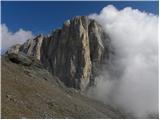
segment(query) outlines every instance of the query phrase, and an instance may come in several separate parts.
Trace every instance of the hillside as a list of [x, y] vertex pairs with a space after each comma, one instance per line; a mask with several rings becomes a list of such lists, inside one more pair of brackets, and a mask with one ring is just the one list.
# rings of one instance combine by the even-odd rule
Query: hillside
[[19, 57], [13, 55], [9, 56], [6, 55], [2, 57], [2, 114], [2, 118], [59, 118], [127, 118], [121, 112], [117, 110], [110, 106], [89, 98], [82, 93], [74, 89], [65, 87], [60, 81], [57, 77], [51, 75], [39, 62], [20, 53]]
[[95, 78], [99, 73], [98, 71], [100, 70], [104, 63], [107, 65], [111, 59], [114, 54], [113, 49], [111, 45], [109, 36], [105, 33], [101, 26], [94, 20], [89, 19], [88, 17], [82, 16], [77, 16], [69, 20], [65, 21], [62, 28], [57, 29], [52, 32], [49, 36], [45, 36], [41, 34], [33, 38], [28, 40], [22, 45], [18, 44], [11, 47], [2, 57], [2, 118], [126, 118], [129, 116], [132, 118], [131, 116], [122, 112], [124, 110], [119, 110], [111, 105], [107, 105], [88, 97], [85, 93], [88, 88], [95, 85]]

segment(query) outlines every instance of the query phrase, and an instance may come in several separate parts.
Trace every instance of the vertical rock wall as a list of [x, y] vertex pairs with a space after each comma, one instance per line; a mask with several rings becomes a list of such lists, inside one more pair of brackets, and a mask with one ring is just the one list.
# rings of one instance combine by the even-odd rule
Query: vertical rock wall
[[109, 40], [107, 35], [104, 32], [101, 26], [93, 20], [91, 20], [84, 16], [77, 16], [70, 20], [65, 21], [62, 28], [60, 29], [55, 30], [49, 37], [45, 37], [42, 35], [40, 35], [33, 39], [29, 40], [20, 47], [20, 50], [30, 56], [32, 56], [41, 61], [52, 74], [57, 76], [63, 81], [66, 86], [71, 87], [82, 90], [84, 90], [89, 84], [94, 82], [94, 76], [93, 78], [94, 70], [95, 68], [103, 62], [104, 58], [108, 57], [109, 55], [108, 49], [109, 49], [108, 45], [106, 45], [106, 40]]

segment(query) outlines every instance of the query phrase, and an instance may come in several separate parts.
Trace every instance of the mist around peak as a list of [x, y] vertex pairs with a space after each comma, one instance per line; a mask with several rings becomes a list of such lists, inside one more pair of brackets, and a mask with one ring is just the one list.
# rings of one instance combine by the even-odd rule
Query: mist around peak
[[104, 65], [104, 69], [102, 70], [100, 75], [96, 77], [96, 86], [91, 88], [88, 92], [89, 95], [94, 94], [95, 98], [107, 103], [115, 104], [122, 108], [131, 113], [135, 116], [139, 118], [146, 118], [148, 114], [158, 114], [158, 16], [148, 13], [140, 11], [136, 9], [132, 9], [131, 7], [127, 7], [121, 10], [117, 10], [113, 5], [109, 5], [102, 9], [102, 11], [98, 14], [92, 14], [88, 16], [92, 19], [95, 19], [98, 23], [102, 25], [103, 28], [110, 38], [115, 51], [115, 55], [112, 59], [111, 63], [108, 70], [108, 66]]

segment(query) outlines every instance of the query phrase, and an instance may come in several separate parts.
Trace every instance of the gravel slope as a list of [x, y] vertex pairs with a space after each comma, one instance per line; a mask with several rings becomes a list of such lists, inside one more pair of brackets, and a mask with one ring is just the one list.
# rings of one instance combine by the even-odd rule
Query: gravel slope
[[25, 65], [18, 63], [11, 62], [8, 58], [3, 56], [1, 60], [1, 83], [2, 89], [1, 87], [2, 95], [2, 118], [127, 118], [120, 111], [116, 110], [110, 106], [89, 98], [77, 91], [73, 89], [66, 88], [57, 78], [53, 76], [38, 63], [35, 62], [31, 65]]

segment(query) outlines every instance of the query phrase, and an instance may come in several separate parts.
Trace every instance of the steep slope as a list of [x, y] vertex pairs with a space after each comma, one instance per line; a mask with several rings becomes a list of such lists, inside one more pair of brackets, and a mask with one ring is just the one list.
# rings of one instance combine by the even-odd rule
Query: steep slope
[[39, 35], [34, 38], [29, 40], [22, 45], [17, 44], [10, 48], [2, 58], [2, 118], [126, 118], [129, 116], [119, 111], [119, 110], [114, 108], [109, 105], [104, 104], [100, 102], [87, 97], [83, 91], [91, 85], [94, 85], [94, 79], [97, 74], [97, 69], [100, 69], [102, 66], [104, 61], [110, 60], [110, 55], [112, 55], [112, 48], [109, 37], [104, 32], [101, 26], [93, 20], [89, 19], [84, 16], [78, 16], [66, 21], [65, 21], [61, 29], [57, 29], [52, 33], [48, 36]]
[[56, 29], [50, 36], [46, 36], [40, 35], [34, 38], [29, 40], [21, 46], [20, 46], [18, 51], [19, 51], [23, 52], [29, 56], [32, 56], [41, 61], [51, 73], [59, 78], [66, 86], [82, 90], [82, 91], [86, 89], [88, 85], [94, 84], [94, 70], [98, 68], [102, 63], [104, 59], [109, 59], [111, 47], [110, 41], [109, 37], [105, 34], [101, 26], [96, 22], [84, 16], [79, 16], [75, 17], [70, 20], [65, 21], [62, 28], [60, 29]]
[[24, 54], [20, 52], [21, 53], [15, 54], [13, 53], [8, 55], [2, 56], [2, 81], [1, 79], [2, 87], [2, 118], [59, 118], [124, 118], [127, 117], [119, 111], [110, 106], [91, 99], [74, 89], [68, 88], [63, 85], [58, 78], [50, 74], [38, 60], [32, 57], [28, 57]]

